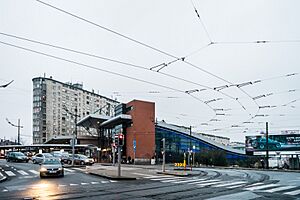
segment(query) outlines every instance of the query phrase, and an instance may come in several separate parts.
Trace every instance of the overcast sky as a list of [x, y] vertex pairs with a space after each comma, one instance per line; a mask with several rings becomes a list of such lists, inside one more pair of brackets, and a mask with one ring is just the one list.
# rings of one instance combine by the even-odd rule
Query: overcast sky
[[[300, 130], [300, 59], [299, 55], [300, 49], [300, 0], [203, 0], [199, 1], [179, 0], [151, 0], [146, 1], [136, 0], [109, 1], [91, 0], [61, 0], [43, 1], [56, 7], [81, 17], [95, 24], [91, 24], [34, 0], [0, 0], [0, 85], [15, 80], [6, 88], [0, 88], [0, 138], [17, 139], [17, 129], [7, 123], [6, 118], [16, 124], [19, 117], [22, 124], [21, 139], [28, 144], [32, 142], [32, 78], [45, 75], [62, 82], [83, 83], [85, 90], [94, 90], [102, 95], [115, 98], [124, 103], [136, 99], [156, 102], [156, 119], [180, 125], [193, 126], [193, 130], [228, 137], [233, 141], [244, 141], [245, 135], [256, 135], [265, 129], [265, 122], [269, 122], [270, 133], [279, 133], [283, 130]], [[63, 47], [131, 64], [127, 65], [98, 58], [57, 49], [7, 36], [7, 34]], [[16, 46], [40, 52], [78, 63], [72, 63], [27, 51]], [[194, 5], [199, 15], [194, 11]]]

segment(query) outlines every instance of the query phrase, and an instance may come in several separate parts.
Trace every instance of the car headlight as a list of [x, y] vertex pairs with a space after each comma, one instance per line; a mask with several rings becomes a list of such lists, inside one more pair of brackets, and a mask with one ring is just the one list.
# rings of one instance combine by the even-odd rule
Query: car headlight
[[48, 170], [44, 167], [41, 167], [40, 170], [40, 172], [44, 172]]
[[64, 169], [61, 167], [57, 169], [59, 170], [59, 171]]

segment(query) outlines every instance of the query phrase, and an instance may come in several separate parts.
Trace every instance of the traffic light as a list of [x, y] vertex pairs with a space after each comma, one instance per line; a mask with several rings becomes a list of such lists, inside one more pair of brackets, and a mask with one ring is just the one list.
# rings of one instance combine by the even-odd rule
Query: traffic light
[[119, 135], [115, 135], [115, 146], [119, 146]]
[[124, 135], [123, 134], [119, 134], [118, 137], [118, 144], [119, 146], [123, 146], [124, 144]]

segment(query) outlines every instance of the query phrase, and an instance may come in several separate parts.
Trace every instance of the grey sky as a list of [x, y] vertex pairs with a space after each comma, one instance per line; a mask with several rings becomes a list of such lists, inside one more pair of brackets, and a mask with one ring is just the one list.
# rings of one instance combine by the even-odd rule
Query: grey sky
[[[221, 1], [205, 0], [193, 2], [207, 30], [208, 35], [196, 14], [191, 1], [178, 0], [152, 1], [129, 0], [125, 1], [104, 1], [54, 0], [46, 2], [139, 41], [180, 58], [187, 56], [185, 62], [177, 61], [156, 72], [157, 68], [152, 71], [123, 65], [23, 41], [0, 34], [0, 41], [20, 46], [78, 62], [91, 66], [169, 87], [164, 88], [58, 60], [0, 44], [0, 85], [12, 80], [16, 80], [7, 88], [0, 88], [0, 138], [16, 139], [17, 129], [9, 125], [4, 119], [8, 118], [14, 124], [19, 117], [24, 128], [21, 137], [26, 143], [31, 143], [32, 127], [32, 78], [45, 74], [63, 82], [82, 82], [85, 89], [99, 91], [100, 94], [115, 98], [122, 102], [127, 102], [133, 99], [156, 101], [156, 115], [159, 120], [163, 119], [170, 123], [189, 126], [193, 124], [195, 130], [228, 137], [233, 141], [243, 141], [246, 135], [254, 135], [266, 128], [264, 122], [269, 121], [271, 133], [278, 133], [282, 130], [299, 130], [300, 75], [285, 76], [299, 72], [300, 33], [299, 24], [299, 15], [300, 2], [296, 0], [275, 0]], [[141, 66], [149, 69], [160, 64], [172, 62], [174, 58], [145, 47], [53, 9], [33, 0], [1, 0], [0, 5], [0, 32], [56, 45]], [[190, 94], [196, 98], [184, 93], [184, 91], [205, 89], [201, 85], [212, 88], [227, 85], [244, 83], [262, 80], [261, 82], [239, 88], [230, 87], [217, 91], [208, 89]], [[211, 39], [214, 42], [238, 42], [225, 44], [216, 44], [203, 48], [209, 44]], [[176, 76], [186, 81], [182, 81], [163, 74]], [[252, 98], [268, 94], [269, 96], [252, 100]], [[272, 108], [258, 108], [258, 106], [277, 106]], [[255, 43], [255, 41], [272, 41], [268, 43]], [[211, 73], [204, 73], [200, 68]]]

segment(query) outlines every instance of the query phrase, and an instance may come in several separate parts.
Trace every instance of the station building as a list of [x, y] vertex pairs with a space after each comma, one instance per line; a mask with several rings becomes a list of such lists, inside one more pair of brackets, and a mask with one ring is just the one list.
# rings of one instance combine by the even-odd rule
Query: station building
[[136, 163], [150, 163], [153, 159], [157, 161], [162, 158], [162, 139], [165, 139], [166, 162], [173, 162], [178, 155], [190, 152], [197, 152], [214, 150], [218, 150], [224, 152], [228, 160], [232, 160], [243, 159], [247, 157], [244, 151], [234, 149], [229, 146], [221, 144], [210, 138], [200, 133], [193, 132], [187, 127], [185, 127], [169, 124], [163, 121], [155, 121], [155, 103], [151, 102], [136, 100], [130, 102], [125, 104], [120, 104], [114, 109], [115, 116], [111, 117], [105, 116], [98, 114], [89, 115], [79, 121], [77, 125], [86, 129], [97, 129], [99, 137], [98, 141], [99, 151], [102, 162], [106, 160], [111, 163], [112, 148], [114, 148], [114, 136], [121, 133], [125, 135], [125, 143], [122, 149], [122, 158], [127, 160], [134, 159]]

